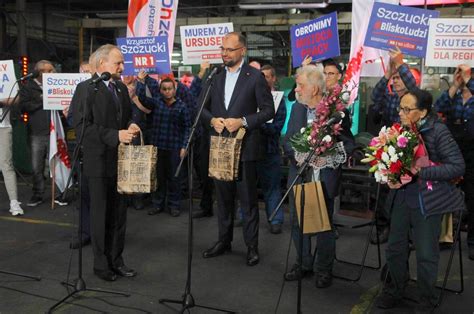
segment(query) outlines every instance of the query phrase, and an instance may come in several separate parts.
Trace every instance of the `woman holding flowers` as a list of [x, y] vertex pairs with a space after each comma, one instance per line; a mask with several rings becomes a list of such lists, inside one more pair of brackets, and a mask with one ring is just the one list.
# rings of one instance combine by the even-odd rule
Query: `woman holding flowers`
[[[407, 266], [409, 231], [413, 229], [413, 237], [416, 248], [417, 272], [417, 282], [419, 297], [418, 310], [425, 311], [430, 311], [437, 302], [435, 287], [437, 276], [439, 257], [439, 247], [438, 242], [440, 234], [443, 207], [429, 212], [424, 211], [420, 196], [423, 185], [429, 182], [451, 181], [462, 176], [464, 172], [464, 160], [458, 147], [447, 127], [431, 114], [432, 97], [428, 92], [417, 89], [406, 93], [401, 99], [399, 113], [402, 126], [408, 129], [411, 135], [419, 132], [425, 148], [430, 161], [428, 167], [426, 155], [419, 158], [417, 153], [413, 154], [413, 159], [410, 163], [411, 169], [402, 173], [401, 169], [395, 180], [393, 174], [397, 169], [379, 173], [387, 179], [388, 186], [396, 191], [392, 199], [391, 222], [390, 231], [386, 253], [387, 264], [392, 279], [390, 284], [386, 286], [382, 294], [378, 299], [377, 306], [384, 309], [393, 308], [399, 305], [403, 295], [403, 291], [409, 278]], [[399, 145], [406, 145], [411, 142], [407, 140]], [[378, 178], [383, 182], [385, 178]], [[404, 168], [399, 163], [400, 169]]]

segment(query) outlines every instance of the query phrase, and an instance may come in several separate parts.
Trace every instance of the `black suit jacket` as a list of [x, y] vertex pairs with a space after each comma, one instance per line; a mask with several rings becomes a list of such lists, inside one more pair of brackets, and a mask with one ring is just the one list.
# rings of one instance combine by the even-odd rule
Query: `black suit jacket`
[[[213, 117], [233, 118], [240, 118], [245, 117], [248, 124], [248, 128], [242, 144], [241, 157], [241, 161], [249, 161], [263, 158], [265, 151], [265, 145], [262, 145], [262, 136], [259, 129], [262, 124], [274, 117], [275, 113], [272, 95], [262, 73], [254, 68], [244, 63], [242, 67], [234, 89], [228, 109], [225, 108], [224, 95], [225, 87], [226, 71], [223, 71], [215, 76], [213, 80], [213, 85], [202, 112], [202, 119], [205, 125], [209, 126], [210, 122]], [[229, 136], [226, 129], [222, 136]], [[201, 96], [207, 90], [206, 86], [202, 91]], [[211, 135], [217, 134], [212, 128]]]
[[[83, 154], [84, 166], [83, 170], [85, 175], [91, 177], [114, 177], [117, 173], [117, 150], [119, 142], [118, 131], [122, 129], [126, 129], [131, 122], [131, 103], [127, 88], [122, 82], [116, 80], [117, 93], [120, 109], [119, 111], [112, 94], [104, 82], [90, 85], [90, 81], [98, 76], [95, 74], [92, 78], [80, 83], [77, 87], [71, 103], [71, 108], [73, 112], [73, 123], [78, 141], [80, 137], [84, 125]], [[85, 110], [85, 123], [83, 126], [83, 116]]]
[[[303, 128], [307, 126], [307, 114], [308, 110], [307, 107], [297, 102], [295, 102], [292, 107], [290, 118], [288, 124], [287, 131], [283, 143], [284, 152], [290, 158], [290, 165], [288, 179], [288, 185], [294, 180], [298, 169], [294, 157], [295, 153], [289, 141], [289, 139]], [[340, 181], [341, 167], [335, 168], [337, 169], [327, 168], [321, 169], [320, 174], [320, 179], [323, 184], [322, 185], [328, 197], [333, 198], [338, 195]], [[354, 138], [350, 130], [351, 124], [349, 113], [346, 109], [345, 112], [345, 116], [342, 122], [342, 127], [343, 129], [341, 133], [338, 137], [338, 141], [342, 141], [347, 154], [350, 155], [355, 147], [355, 143]]]

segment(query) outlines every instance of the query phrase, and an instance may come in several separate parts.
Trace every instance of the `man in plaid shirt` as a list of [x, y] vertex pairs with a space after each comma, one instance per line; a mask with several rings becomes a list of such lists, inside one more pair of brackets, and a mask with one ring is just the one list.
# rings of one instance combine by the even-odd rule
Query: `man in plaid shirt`
[[[379, 112], [382, 116], [382, 125], [391, 126], [394, 122], [400, 122], [398, 110], [400, 102], [400, 98], [408, 91], [412, 91], [417, 85], [416, 81], [408, 65], [403, 62], [403, 55], [397, 46], [396, 50], [390, 50], [390, 65], [385, 74], [376, 85], [372, 93], [372, 100], [374, 103], [371, 109], [376, 112]], [[393, 83], [390, 88], [388, 85], [391, 79]]]
[[[175, 82], [169, 78], [161, 80], [160, 85], [160, 94], [156, 94], [156, 90], [152, 91], [154, 85], [156, 87], [156, 80], [149, 77], [143, 71], [138, 74], [137, 94], [140, 100], [144, 105], [153, 110], [153, 131], [152, 142], [158, 149], [157, 173], [158, 185], [157, 197], [154, 201], [155, 208], [148, 212], [149, 215], [154, 215], [162, 212], [167, 206], [171, 216], [176, 217], [180, 215], [180, 188], [179, 184], [180, 180], [174, 176], [176, 170], [181, 158], [185, 158], [185, 149], [191, 129], [191, 114], [188, 106], [180, 98], [176, 98], [176, 89]], [[146, 96], [146, 86], [148, 86], [152, 92], [152, 98]]]
[[445, 115], [447, 125], [462, 152], [466, 164], [466, 168], [464, 178], [461, 183], [461, 187], [465, 194], [465, 200], [468, 211], [468, 234], [467, 239], [469, 250], [469, 258], [474, 261], [474, 134], [472, 134], [472, 128], [474, 121], [474, 81], [471, 77], [471, 69], [466, 65], [459, 65], [454, 74], [453, 83], [449, 89], [443, 92], [436, 102], [435, 107], [436, 111]]

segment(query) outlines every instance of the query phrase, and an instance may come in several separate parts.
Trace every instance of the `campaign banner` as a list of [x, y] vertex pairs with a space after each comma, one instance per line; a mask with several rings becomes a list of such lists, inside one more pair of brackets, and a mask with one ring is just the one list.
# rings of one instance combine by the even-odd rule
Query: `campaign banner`
[[372, 11], [364, 43], [365, 46], [386, 50], [393, 49], [396, 45], [404, 54], [424, 58], [426, 54], [426, 48], [427, 44], [429, 23], [430, 19], [439, 17], [439, 11], [421, 9], [383, 3], [375, 2]]
[[14, 83], [17, 81], [16, 77], [13, 62], [12, 60], [1, 60], [0, 63], [0, 100], [10, 98], [8, 97], [14, 98], [17, 93], [18, 89], [18, 85]]
[[167, 36], [168, 40], [169, 54], [169, 59], [171, 59], [175, 34], [176, 16], [178, 8], [178, 0], [129, 0], [127, 24], [127, 37], [146, 37]]
[[151, 74], [159, 73], [162, 74], [166, 74], [171, 72], [167, 37], [163, 36], [157, 37], [141, 37], [117, 38], [117, 44], [124, 57], [124, 75], [137, 75], [142, 69]]
[[222, 63], [222, 59], [220, 49], [224, 36], [228, 33], [233, 31], [233, 23], [221, 23], [217, 24], [180, 26], [181, 43], [182, 47], [183, 63], [191, 65], [196, 64], [200, 64], [205, 61], [208, 61], [212, 64], [218, 64]]
[[456, 67], [460, 64], [467, 64], [471, 67], [474, 67], [474, 19], [470, 18], [439, 18], [430, 20], [428, 43], [425, 65], [439, 67]]
[[43, 110], [63, 110], [69, 106], [75, 91], [77, 85], [83, 81], [84, 81], [92, 77], [90, 73], [43, 73], [42, 77], [43, 89]]
[[292, 62], [294, 68], [301, 66], [302, 62], [307, 55], [311, 56], [314, 62], [316, 61], [338, 56], [340, 55], [339, 38], [337, 24], [337, 15], [336, 11], [305, 23], [292, 26], [290, 30], [292, 55]]

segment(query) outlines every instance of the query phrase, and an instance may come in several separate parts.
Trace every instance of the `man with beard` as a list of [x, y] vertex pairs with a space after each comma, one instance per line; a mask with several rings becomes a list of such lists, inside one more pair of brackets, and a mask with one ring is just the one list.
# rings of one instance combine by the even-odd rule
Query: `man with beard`
[[[321, 70], [317, 66], [309, 64], [302, 67], [297, 70], [295, 94], [298, 102], [293, 105], [286, 135], [283, 142], [285, 154], [289, 157], [290, 165], [288, 179], [288, 185], [295, 179], [298, 170], [298, 166], [295, 157], [295, 152], [290, 143], [290, 139], [303, 128], [313, 121], [323, 119], [318, 113], [317, 108], [328, 103], [324, 99], [325, 79]], [[289, 198], [290, 214], [293, 226], [292, 231], [292, 238], [298, 254], [302, 253], [298, 260], [303, 262], [295, 264], [291, 270], [284, 275], [285, 280], [290, 281], [309, 276], [313, 274], [313, 259], [311, 249], [311, 235], [303, 234], [303, 249], [300, 248], [300, 228], [296, 213], [294, 193], [290, 193]], [[317, 273], [316, 284], [317, 288], [326, 288], [332, 284], [332, 268], [335, 255], [335, 234], [333, 230], [317, 233], [317, 254], [315, 263]], [[342, 170], [340, 165], [334, 169], [327, 167], [319, 170], [319, 177], [323, 188], [328, 214], [331, 220], [334, 208], [334, 201], [339, 192], [339, 188]], [[336, 142], [343, 142], [347, 156], [351, 154], [355, 146], [354, 138], [350, 130], [351, 123], [348, 110], [344, 109], [345, 115], [341, 124], [342, 128]], [[314, 172], [311, 167], [298, 183], [312, 181]]]
[[239, 33], [233, 32], [225, 35], [221, 49], [221, 55], [226, 69], [215, 76], [214, 87], [211, 91], [202, 113], [202, 118], [206, 126], [212, 126], [211, 135], [220, 134], [227, 137], [241, 128], [246, 128], [246, 133], [241, 147], [240, 180], [229, 182], [215, 180], [218, 205], [218, 226], [219, 232], [218, 241], [210, 248], [202, 253], [204, 258], [209, 258], [221, 255], [231, 250], [231, 243], [233, 239], [233, 229], [235, 206], [235, 197], [238, 191], [243, 217], [243, 230], [245, 243], [248, 247], [247, 254], [247, 266], [253, 266], [259, 263], [258, 242], [258, 227], [259, 223], [256, 182], [256, 161], [263, 158], [265, 152], [261, 137], [260, 130], [261, 125], [275, 116], [273, 98], [269, 88], [261, 72], [247, 65], [243, 59], [246, 52], [246, 38]]

